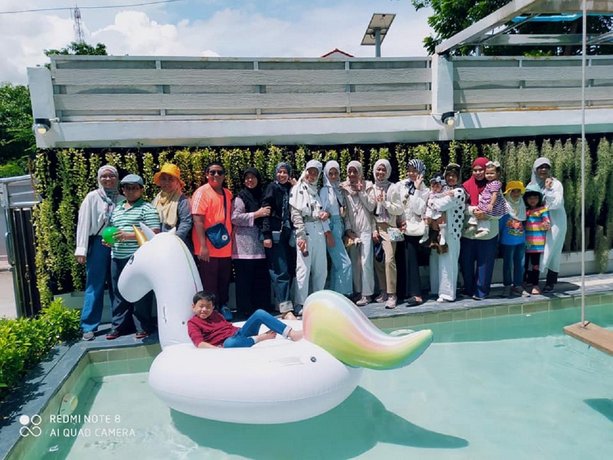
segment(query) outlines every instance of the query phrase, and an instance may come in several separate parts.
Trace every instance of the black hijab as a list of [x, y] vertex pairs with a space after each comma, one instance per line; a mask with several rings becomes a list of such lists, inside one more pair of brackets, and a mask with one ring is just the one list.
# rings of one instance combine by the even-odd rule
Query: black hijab
[[255, 168], [248, 168], [243, 171], [242, 178], [243, 184], [247, 174], [250, 173], [256, 177], [258, 182], [255, 188], [251, 189], [245, 186], [241, 190], [238, 195], [244, 203], [246, 212], [255, 212], [261, 207], [262, 191], [262, 178], [260, 172]]

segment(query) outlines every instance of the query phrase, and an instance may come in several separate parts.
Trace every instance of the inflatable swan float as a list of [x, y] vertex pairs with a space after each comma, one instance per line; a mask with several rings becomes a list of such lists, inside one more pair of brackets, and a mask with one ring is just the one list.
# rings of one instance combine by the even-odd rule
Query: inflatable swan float
[[133, 303], [152, 289], [156, 294], [160, 345], [163, 350], [152, 363], [149, 373], [149, 383], [154, 393], [170, 407], [178, 411], [203, 418], [228, 422], [260, 424], [282, 423], [303, 420], [326, 412], [344, 401], [356, 389], [363, 368], [392, 369], [407, 365], [420, 356], [432, 341], [432, 331], [425, 330], [398, 337], [389, 336], [377, 329], [359, 309], [343, 296], [331, 291], [320, 291], [310, 295], [304, 305], [303, 321], [285, 321], [293, 327], [304, 330], [305, 339], [295, 342], [281, 338], [261, 342], [251, 348], [215, 349], [197, 349], [187, 335], [187, 322], [192, 315], [191, 306], [192, 296], [203, 288], [192, 256], [182, 240], [172, 232], [156, 234], [143, 225], [141, 230], [135, 228], [141, 245], [121, 273], [118, 286], [123, 297]]

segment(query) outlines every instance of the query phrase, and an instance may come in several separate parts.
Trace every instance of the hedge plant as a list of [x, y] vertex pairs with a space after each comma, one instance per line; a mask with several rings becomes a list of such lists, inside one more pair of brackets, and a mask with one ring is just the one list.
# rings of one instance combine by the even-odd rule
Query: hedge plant
[[7, 394], [19, 385], [26, 372], [44, 359], [52, 348], [59, 343], [66, 342], [72, 342], [80, 337], [80, 310], [66, 308], [60, 298], [50, 302], [48, 306], [42, 309], [38, 316], [34, 318], [0, 319], [0, 401], [5, 398]]
[[[79, 205], [86, 193], [96, 187], [96, 172], [102, 164], [109, 163], [117, 167], [121, 176], [130, 173], [142, 174], [146, 186], [144, 198], [151, 201], [158, 189], [152, 183], [154, 175], [164, 162], [174, 162], [180, 167], [186, 194], [190, 196], [203, 181], [206, 165], [212, 161], [220, 161], [227, 170], [227, 186], [235, 193], [241, 188], [241, 173], [244, 168], [254, 165], [260, 169], [267, 180], [273, 180], [275, 166], [280, 160], [289, 161], [295, 169], [294, 174], [298, 176], [309, 159], [315, 158], [323, 162], [333, 159], [339, 162], [342, 178], [346, 175], [347, 164], [354, 159], [361, 161], [366, 179], [373, 180], [372, 167], [378, 158], [388, 158], [393, 168], [392, 181], [406, 177], [408, 159], [419, 158], [426, 163], [428, 178], [449, 162], [461, 164], [463, 178], [467, 179], [471, 173], [471, 164], [477, 156], [487, 156], [500, 162], [502, 166], [502, 181], [522, 180], [526, 185], [530, 180], [533, 161], [540, 156], [547, 156], [553, 162], [553, 174], [564, 184], [566, 208], [569, 222], [565, 250], [580, 250], [580, 219], [579, 185], [580, 175], [578, 152], [582, 149], [577, 138], [558, 138], [521, 141], [481, 142], [455, 141], [414, 145], [398, 144], [375, 146], [293, 146], [289, 147], [270, 145], [253, 147], [181, 148], [158, 150], [123, 150], [69, 149], [38, 152], [33, 167], [37, 190], [43, 199], [34, 212], [37, 282], [43, 305], [48, 305], [55, 294], [82, 289], [84, 278], [83, 267], [74, 262], [74, 235]], [[593, 149], [587, 146], [586, 171], [586, 208], [589, 212], [586, 225], [591, 249], [595, 246], [594, 242], [597, 225], [603, 226], [596, 249], [602, 254], [608, 253], [613, 237], [613, 214], [608, 211], [613, 204], [613, 148], [611, 138], [592, 138]]]

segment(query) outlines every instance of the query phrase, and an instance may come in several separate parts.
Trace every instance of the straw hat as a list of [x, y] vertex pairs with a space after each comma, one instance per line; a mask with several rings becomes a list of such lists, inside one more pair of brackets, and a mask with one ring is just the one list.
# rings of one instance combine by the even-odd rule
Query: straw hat
[[178, 179], [182, 188], [186, 184], [181, 180], [180, 171], [179, 167], [173, 164], [169, 163], [165, 163], [162, 167], [159, 172], [154, 175], [153, 180], [154, 184], [159, 185], [161, 174], [167, 174], [174, 177]]
[[508, 194], [510, 191], [515, 190], [519, 190], [523, 195], [525, 192], [525, 187], [522, 181], [509, 181], [506, 186], [506, 190], [505, 190], [504, 194]]

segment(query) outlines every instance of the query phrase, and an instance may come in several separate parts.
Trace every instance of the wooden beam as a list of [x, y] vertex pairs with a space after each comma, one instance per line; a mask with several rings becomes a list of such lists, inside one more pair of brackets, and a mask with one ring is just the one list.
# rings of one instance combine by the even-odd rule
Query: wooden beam
[[613, 356], [613, 331], [608, 330], [589, 322], [583, 323], [580, 322], [575, 324], [564, 327], [564, 332], [568, 335], [581, 341], [603, 352]]

